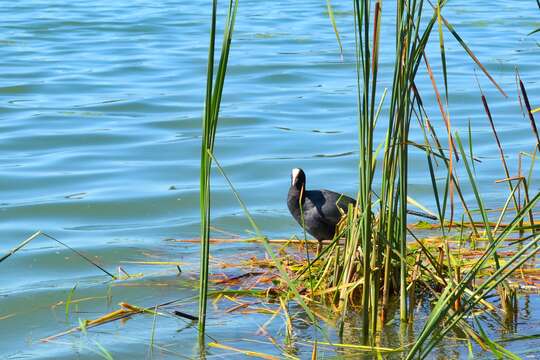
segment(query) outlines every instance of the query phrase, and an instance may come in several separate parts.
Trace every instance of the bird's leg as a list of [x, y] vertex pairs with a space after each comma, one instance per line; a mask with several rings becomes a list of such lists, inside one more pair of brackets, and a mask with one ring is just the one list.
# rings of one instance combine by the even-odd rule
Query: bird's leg
[[322, 240], [319, 240], [318, 242], [316, 256], [318, 257], [320, 254], [322, 250]]

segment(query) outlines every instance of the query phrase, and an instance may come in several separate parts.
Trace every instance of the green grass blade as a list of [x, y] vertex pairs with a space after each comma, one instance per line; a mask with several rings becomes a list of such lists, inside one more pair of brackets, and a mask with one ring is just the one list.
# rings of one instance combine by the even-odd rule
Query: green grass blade
[[490, 339], [490, 337], [486, 334], [477, 318], [473, 317], [476, 323], [479, 330], [481, 336], [485, 343], [487, 343], [489, 347], [493, 354], [500, 358], [504, 358], [514, 360], [521, 360], [521, 358], [515, 354], [498, 344], [494, 341]]
[[343, 58], [343, 48], [340, 36], [335, 17], [332, 4], [331, 5], [331, 0], [326, 0], [327, 9], [329, 18], [331, 22], [336, 38], [339, 48], [341, 58]]
[[441, 15], [441, 18], [447, 28], [452, 34], [457, 41], [459, 42], [462, 47], [476, 64], [477, 64], [482, 71], [490, 81], [498, 90], [504, 97], [509, 97], [506, 93], [499, 85], [484, 66], [472, 51], [450, 23], [443, 17]]
[[72, 299], [74, 294], [77, 287], [77, 284], [75, 284], [68, 294], [68, 296], [65, 303], [65, 313], [66, 321], [70, 320], [69, 319], [69, 312]]

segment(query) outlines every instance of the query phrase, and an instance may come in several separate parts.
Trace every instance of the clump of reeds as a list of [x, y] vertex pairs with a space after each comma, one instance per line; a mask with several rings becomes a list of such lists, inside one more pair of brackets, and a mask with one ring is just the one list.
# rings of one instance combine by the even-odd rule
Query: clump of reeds
[[[481, 98], [501, 156], [505, 177], [510, 193], [495, 221], [483, 202], [475, 177], [473, 145], [470, 130], [468, 152], [457, 132], [453, 132], [448, 111], [448, 84], [445, 53], [444, 29], [448, 30], [498, 90], [506, 95], [453, 27], [441, 14], [446, 0], [440, 0], [435, 4], [421, 0], [396, 0], [394, 67], [385, 137], [381, 144], [377, 144], [374, 135], [386, 93], [378, 89], [379, 56], [382, 1], [353, 0], [356, 45], [355, 50], [358, 96], [359, 158], [360, 177], [356, 208], [350, 207], [336, 235], [317, 258], [300, 260], [277, 256], [267, 239], [263, 237], [238, 194], [218, 164], [218, 168], [226, 178], [267, 251], [276, 276], [271, 278], [279, 284], [269, 288], [267, 294], [280, 297], [281, 303], [292, 298], [300, 304], [315, 324], [315, 318], [308, 304], [314, 302], [328, 304], [342, 314], [349, 308], [358, 308], [362, 316], [362, 342], [375, 350], [386, 321], [392, 317], [390, 306], [392, 297], [399, 297], [399, 318], [404, 325], [413, 321], [415, 304], [427, 297], [437, 301], [414, 345], [408, 349], [408, 358], [425, 357], [447, 332], [458, 329], [480, 344], [498, 354], [507, 353], [487, 338], [480, 325], [467, 320], [474, 311], [496, 311], [495, 307], [486, 298], [494, 292], [498, 293], [506, 313], [515, 309], [516, 287], [508, 280], [517, 269], [521, 269], [537, 252], [539, 226], [533, 216], [540, 194], [530, 194], [530, 179], [520, 174], [511, 176], [486, 98], [482, 93]], [[214, 0], [201, 157], [201, 278], [199, 310], [199, 329], [203, 334], [208, 288], [210, 193], [210, 169], [213, 158], [213, 147], [235, 13], [237, 4], [230, 2], [222, 51], [215, 83], [213, 74], [216, 10], [217, 4]], [[408, 151], [411, 144], [425, 151], [438, 215], [441, 235], [435, 246], [417, 238], [407, 226], [408, 182]], [[427, 70], [446, 131], [447, 145], [443, 145], [427, 113], [415, 80], [422, 62]], [[441, 97], [425, 49], [433, 30], [437, 28], [445, 91]], [[540, 150], [540, 144], [532, 110], [523, 83], [519, 80], [521, 96]], [[472, 187], [475, 205], [467, 204], [462, 185], [455, 171], [460, 166], [468, 176], [461, 180]], [[424, 144], [413, 144], [408, 137], [414, 121], [424, 137]], [[463, 259], [462, 245], [467, 243], [474, 247], [475, 256], [467, 261]], [[512, 242], [520, 244], [513, 252], [501, 255], [501, 248]], [[446, 176], [443, 187], [438, 183], [436, 175], [439, 167]], [[327, 2], [330, 17], [339, 42], [339, 37], [330, 2]], [[455, 220], [456, 208], [461, 205], [463, 215], [461, 223]], [[537, 153], [536, 148], [530, 156], [532, 170]], [[373, 181], [377, 177], [382, 178], [381, 185], [376, 188]], [[381, 148], [382, 158], [377, 157]]]
[[[328, 284], [340, 290], [335, 299], [340, 309], [345, 310], [350, 302], [361, 306], [363, 323], [362, 330], [364, 344], [372, 342], [380, 326], [380, 321], [385, 319], [390, 295], [400, 295], [400, 320], [407, 321], [407, 186], [409, 131], [417, 100], [414, 82], [427, 42], [438, 17], [436, 10], [426, 25], [422, 25], [424, 4], [422, 0], [413, 2], [397, 1], [396, 14], [395, 55], [393, 77], [385, 138], [383, 142], [382, 171], [377, 173], [377, 145], [373, 139], [380, 107], [377, 77], [378, 73], [382, 1], [354, 0], [354, 6], [358, 100], [359, 146], [359, 174], [358, 209], [349, 211], [343, 233], [345, 240], [343, 246], [338, 246], [336, 241], [326, 253], [323, 261], [334, 266], [324, 266], [326, 275], [332, 277]], [[378, 175], [382, 180], [380, 189], [375, 189], [374, 179]]]
[[[534, 256], [539, 239], [532, 214], [540, 195], [530, 196], [526, 179], [522, 176], [511, 177], [485, 96], [481, 97], [499, 149], [510, 193], [493, 227], [475, 178], [471, 138], [467, 154], [459, 135], [453, 133], [448, 112], [448, 92], [443, 30], [445, 26], [501, 93], [506, 96], [448, 21], [440, 13], [446, 1], [438, 1], [425, 25], [422, 19], [425, 4], [422, 0], [410, 2], [397, 0], [394, 79], [391, 91], [386, 137], [382, 146], [382, 171], [377, 173], [378, 150], [373, 137], [381, 105], [378, 100], [377, 84], [379, 37], [382, 6], [380, 1], [354, 0], [354, 8], [358, 89], [359, 163], [360, 175], [357, 208], [350, 208], [336, 236], [318, 258], [308, 264], [296, 274], [303, 282], [308, 295], [333, 306], [342, 313], [350, 306], [358, 306], [362, 315], [362, 342], [373, 346], [389, 315], [389, 297], [399, 296], [399, 318], [403, 323], [410, 322], [419, 286], [438, 299], [440, 306], [435, 308], [418, 340], [410, 351], [409, 357], [420, 354], [423, 358], [445, 333], [456, 326], [466, 329], [478, 342], [487, 342], [463, 319], [480, 304], [486, 306], [485, 298], [493, 289], [499, 292], [504, 309], [511, 309], [514, 291], [505, 279]], [[410, 125], [412, 119], [417, 119], [426, 143], [417, 146], [425, 150], [439, 216], [443, 242], [435, 253], [424, 246], [413, 252], [406, 244], [414, 236], [407, 227], [407, 168]], [[464, 267], [450, 248], [446, 223], [453, 227], [456, 205], [454, 199], [456, 193], [463, 208], [463, 212], [473, 226], [469, 238], [486, 239], [488, 245], [474, 263]], [[445, 150], [430, 121], [415, 82], [419, 66], [423, 61], [426, 67], [447, 132], [448, 145]], [[426, 44], [436, 24], [438, 28], [445, 91], [443, 100], [439, 92], [425, 52]], [[516, 231], [522, 233], [527, 230], [531, 231], [522, 248], [502, 263], [498, 254], [501, 246], [511, 240]], [[471, 186], [476, 202], [477, 214], [472, 215], [471, 204], [467, 204], [455, 168], [461, 165], [467, 172], [466, 182]], [[447, 179], [441, 193], [436, 177], [436, 163], [442, 163]], [[525, 92], [520, 81], [522, 95], [529, 119], [533, 115]], [[487, 275], [481, 271], [488, 261], [495, 271]], [[382, 185], [375, 190], [374, 181], [375, 176], [381, 176]], [[436, 329], [449, 320], [451, 324], [438, 333]], [[476, 225], [475, 216], [480, 216], [481, 232]], [[483, 284], [476, 288], [470, 284], [481, 279]], [[522, 192], [526, 195], [520, 202], [516, 192]], [[524, 226], [524, 216], [529, 218], [529, 227]], [[449, 223], [445, 220], [449, 206]], [[515, 206], [511, 215], [510, 202]], [[533, 119], [533, 134], [537, 134]], [[502, 219], [509, 218], [504, 227]]]

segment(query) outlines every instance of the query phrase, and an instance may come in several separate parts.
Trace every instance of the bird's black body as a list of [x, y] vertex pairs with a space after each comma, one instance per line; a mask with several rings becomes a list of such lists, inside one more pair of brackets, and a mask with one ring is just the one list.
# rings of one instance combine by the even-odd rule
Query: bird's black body
[[[336, 228], [343, 214], [347, 213], [349, 204], [356, 205], [356, 201], [354, 199], [342, 194], [327, 190], [305, 190], [306, 179], [305, 174], [302, 169], [293, 169], [291, 179], [291, 186], [288, 193], [287, 204], [291, 213], [300, 226], [305, 226], [305, 230], [319, 241], [320, 246], [323, 240], [332, 240], [335, 234]], [[435, 216], [411, 210], [407, 210], [408, 215], [409, 214], [434, 220], [438, 220]]]
[[[303, 222], [307, 232], [319, 241], [333, 239], [336, 227], [343, 214], [347, 212], [349, 203], [355, 205], [356, 201], [348, 196], [327, 190], [305, 190], [305, 173], [300, 169], [294, 169], [290, 188], [288, 193], [287, 204], [290, 211], [297, 222], [302, 226]], [[299, 199], [302, 194], [302, 200]]]

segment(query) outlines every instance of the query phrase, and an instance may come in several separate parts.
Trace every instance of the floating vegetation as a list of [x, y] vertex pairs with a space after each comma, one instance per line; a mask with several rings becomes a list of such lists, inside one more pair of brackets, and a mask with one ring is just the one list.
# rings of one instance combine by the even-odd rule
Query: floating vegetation
[[[463, 342], [474, 341], [487, 350], [498, 346], [491, 344], [476, 319], [484, 316], [504, 323], [518, 312], [516, 298], [528, 294], [540, 294], [540, 270], [537, 265], [539, 235], [523, 237], [522, 230], [509, 223], [500, 223], [495, 238], [500, 240], [503, 233], [508, 236], [497, 245], [497, 256], [500, 266], [499, 272], [492, 257], [493, 247], [486, 236], [476, 238], [471, 226], [455, 227], [444, 236], [435, 236], [432, 229], [414, 229], [416, 235], [408, 235], [407, 265], [410, 270], [407, 276], [409, 303], [408, 322], [425, 321], [426, 307], [435, 312], [443, 299], [450, 309], [450, 321], [456, 322], [454, 330]], [[348, 299], [348, 314], [361, 312], [361, 303], [355, 300], [364, 280], [359, 276], [350, 279], [349, 283], [336, 285], [335, 276], [328, 269], [335, 265], [330, 257], [334, 254], [343, 254], [348, 240], [344, 237], [336, 241], [325, 241], [325, 251], [316, 259], [314, 255], [317, 241], [296, 239], [210, 239], [211, 244], [267, 242], [274, 257], [256, 256], [246, 258], [214, 259], [213, 271], [209, 277], [209, 300], [223, 316], [259, 314], [268, 316], [268, 320], [258, 331], [264, 335], [269, 324], [279, 317], [286, 319], [289, 345], [313, 347], [313, 352], [378, 353], [410, 353], [415, 346], [411, 342], [397, 348], [389, 346], [379, 333], [374, 344], [364, 345], [342, 341], [318, 340], [316, 345], [295, 337], [291, 318], [298, 314], [291, 314], [289, 302], [294, 300], [298, 294], [317, 321], [335, 326], [338, 331], [350, 321], [344, 314], [343, 303], [339, 300], [345, 295]], [[197, 317], [181, 310], [182, 305], [197, 300], [179, 299], [160, 304], [142, 307], [123, 302], [119, 304], [120, 308], [93, 319], [81, 320], [80, 325], [42, 339], [45, 343], [55, 341], [61, 337], [137, 316], [180, 318], [197, 323]], [[244, 349], [240, 346], [212, 341], [206, 346], [256, 357], [277, 358], [273, 355]], [[56, 303], [51, 307], [64, 307], [67, 315], [76, 304], [106, 298], [102, 296], [76, 298], [74, 286], [65, 301]], [[116, 279], [112, 284], [116, 286], [141, 286], [150, 273]], [[175, 269], [178, 262], [152, 260], [139, 262], [121, 262], [125, 264], [156, 266]], [[503, 278], [508, 284], [508, 307], [499, 299], [502, 295], [497, 287]], [[382, 333], [391, 326], [397, 308], [393, 307], [385, 322], [379, 325]], [[178, 286], [172, 283], [150, 283], [146, 286]], [[459, 296], [449, 297], [458, 288], [462, 288]], [[181, 243], [191, 243], [196, 240], [175, 240]], [[8, 314], [0, 317], [3, 320], [18, 314]], [[184, 286], [196, 288], [194, 280]], [[291, 291], [292, 280], [296, 286], [296, 292]], [[289, 280], [281, 276], [281, 271], [285, 271]], [[467, 286], [459, 287], [466, 280]], [[287, 355], [285, 348], [279, 351]], [[469, 316], [457, 315], [467, 312]]]

